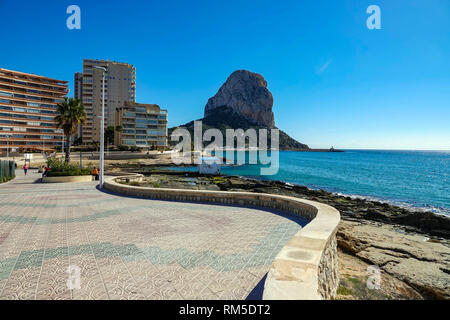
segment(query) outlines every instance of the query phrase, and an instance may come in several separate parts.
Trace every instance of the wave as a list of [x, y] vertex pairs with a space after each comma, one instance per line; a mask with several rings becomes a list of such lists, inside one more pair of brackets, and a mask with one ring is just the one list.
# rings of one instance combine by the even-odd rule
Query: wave
[[430, 212], [439, 215], [450, 217], [450, 208], [440, 207], [429, 205], [427, 204], [423, 206], [414, 205], [403, 201], [388, 199], [374, 196], [345, 193], [334, 191], [330, 188], [318, 187], [309, 185], [305, 185], [294, 183], [284, 180], [266, 179], [259, 176], [250, 175], [248, 176], [238, 175], [239, 178], [246, 179], [265, 180], [281, 182], [290, 187], [294, 186], [298, 186], [305, 187], [311, 190], [317, 191], [322, 190], [329, 192], [334, 195], [339, 196], [349, 197], [352, 199], [362, 199], [370, 201], [378, 202], [396, 206], [411, 212], [417, 211], [422, 212]]
[[349, 197], [352, 199], [362, 199], [370, 201], [374, 201], [387, 204], [396, 206], [404, 209], [409, 211], [432, 212], [432, 213], [445, 216], [450, 217], [450, 209], [442, 207], [438, 207], [430, 205], [419, 206], [415, 205], [405, 202], [395, 200], [385, 199], [377, 197], [364, 195], [348, 194], [337, 192], [332, 192], [332, 194], [340, 196]]

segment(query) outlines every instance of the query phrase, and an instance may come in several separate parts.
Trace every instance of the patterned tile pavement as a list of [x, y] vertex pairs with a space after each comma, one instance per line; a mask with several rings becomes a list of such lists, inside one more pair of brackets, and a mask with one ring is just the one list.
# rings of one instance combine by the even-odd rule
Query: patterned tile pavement
[[[240, 207], [152, 200], [126, 197], [99, 191], [95, 183], [43, 184], [35, 182], [41, 175], [32, 171], [26, 177], [19, 170], [17, 178], [7, 184], [0, 184], [0, 299], [245, 299], [267, 272], [273, 259], [287, 241], [304, 225], [305, 221], [277, 212]], [[79, 289], [76, 281], [77, 267], [79, 272]]]

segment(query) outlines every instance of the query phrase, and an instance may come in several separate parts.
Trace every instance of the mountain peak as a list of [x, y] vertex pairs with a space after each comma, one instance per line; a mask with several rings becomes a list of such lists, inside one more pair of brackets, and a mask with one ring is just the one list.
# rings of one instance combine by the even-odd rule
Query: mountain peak
[[236, 70], [230, 75], [214, 96], [209, 99], [205, 107], [204, 116], [207, 117], [212, 114], [214, 109], [221, 107], [226, 107], [232, 110], [239, 115], [252, 122], [258, 125], [262, 125], [271, 128], [275, 126], [274, 119], [274, 115], [272, 110], [273, 102], [273, 97], [267, 86], [267, 82], [262, 75], [246, 70]]
[[[274, 115], [272, 111], [273, 101], [273, 97], [267, 87], [267, 83], [262, 75], [246, 70], [237, 70], [232, 73], [214, 96], [209, 99], [205, 107], [204, 118], [198, 120], [202, 120], [202, 130], [215, 129], [219, 129], [226, 138], [226, 129], [241, 129], [245, 130], [252, 129], [276, 129], [274, 121]], [[297, 141], [281, 130], [279, 130], [279, 146], [281, 150], [308, 150], [310, 149], [307, 145]], [[192, 137], [194, 133], [194, 120], [181, 126], [189, 131]], [[271, 130], [269, 130], [267, 138], [270, 142]], [[171, 128], [169, 132], [173, 132], [175, 128]]]

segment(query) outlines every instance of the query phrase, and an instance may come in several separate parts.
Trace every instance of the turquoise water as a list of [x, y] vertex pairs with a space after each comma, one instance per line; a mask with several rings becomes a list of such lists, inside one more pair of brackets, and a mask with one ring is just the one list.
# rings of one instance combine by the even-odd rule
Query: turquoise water
[[263, 179], [279, 180], [295, 184], [299, 184], [315, 189], [321, 189], [341, 194], [356, 196], [385, 201], [402, 206], [425, 209], [438, 213], [450, 215], [450, 151], [395, 151], [373, 150], [347, 150], [341, 153], [303, 152], [295, 152], [283, 151], [279, 153], [280, 164], [278, 174], [271, 176], [260, 176], [260, 165], [222, 166], [222, 173]]

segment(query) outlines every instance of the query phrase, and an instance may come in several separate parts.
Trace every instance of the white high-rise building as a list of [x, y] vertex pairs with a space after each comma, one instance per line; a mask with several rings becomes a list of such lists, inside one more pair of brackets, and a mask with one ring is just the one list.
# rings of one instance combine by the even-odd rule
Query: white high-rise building
[[94, 66], [98, 66], [106, 68], [105, 81], [105, 126], [115, 126], [115, 116], [116, 108], [123, 106], [124, 102], [135, 102], [135, 70], [134, 65], [106, 60], [98, 60], [84, 59], [83, 64], [83, 71], [82, 78], [79, 74], [78, 79], [82, 79], [82, 90], [78, 90], [78, 94], [74, 98], [80, 98], [86, 110], [87, 116], [87, 120], [82, 129], [82, 135], [83, 143], [89, 142], [100, 141], [100, 121], [102, 102], [102, 71], [94, 68]]

